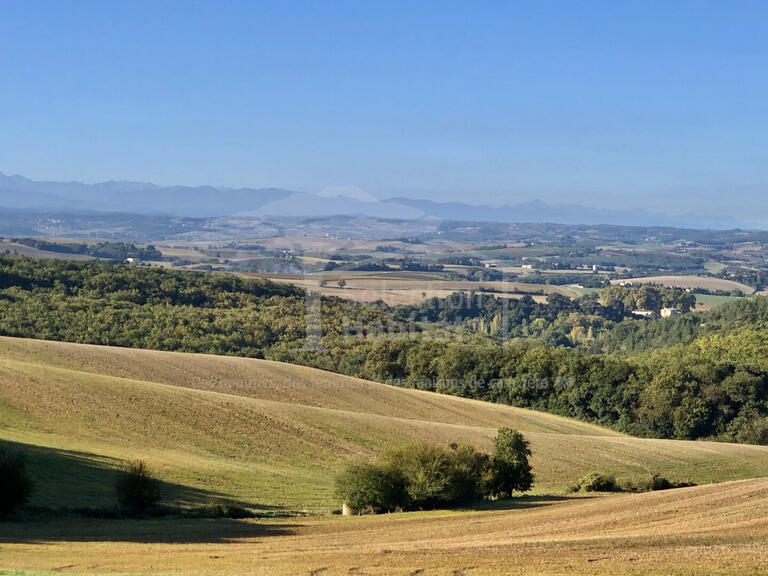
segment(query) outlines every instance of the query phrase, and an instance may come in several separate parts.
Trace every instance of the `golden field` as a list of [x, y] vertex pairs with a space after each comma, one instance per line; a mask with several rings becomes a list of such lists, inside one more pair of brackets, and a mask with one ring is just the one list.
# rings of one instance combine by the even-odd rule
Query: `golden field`
[[[529, 410], [392, 387], [297, 366], [259, 360], [0, 338], [0, 439], [28, 452], [38, 489], [32, 505], [70, 508], [111, 506], [114, 471], [124, 459], [143, 458], [163, 481], [166, 504], [192, 508], [213, 501], [233, 501], [258, 511], [264, 518], [252, 520], [174, 518], [113, 520], [66, 517], [0, 524], [0, 569], [75, 573], [218, 574], [755, 574], [768, 560], [768, 480], [757, 479], [768, 471], [768, 448], [720, 443], [637, 439], [589, 424]], [[536, 483], [533, 495], [471, 509], [346, 518], [329, 515], [341, 506], [332, 496], [333, 475], [351, 459], [371, 458], [389, 445], [416, 439], [438, 443], [469, 442], [487, 449], [499, 425], [519, 428], [531, 442]], [[656, 471], [673, 480], [696, 482], [702, 486], [663, 492], [589, 497], [567, 495], [567, 487], [591, 470], [615, 474], [622, 480], [641, 480]]]
[[706, 575], [763, 574], [768, 560], [768, 480], [752, 480], [650, 493], [555, 500], [525, 498], [502, 510], [407, 513], [374, 517], [293, 519], [264, 521], [202, 520], [65, 520], [10, 526], [0, 538], [0, 563], [9, 571], [22, 568], [52, 573], [231, 574], [268, 575], [453, 575], [476, 576], [516, 574], [545, 575]]

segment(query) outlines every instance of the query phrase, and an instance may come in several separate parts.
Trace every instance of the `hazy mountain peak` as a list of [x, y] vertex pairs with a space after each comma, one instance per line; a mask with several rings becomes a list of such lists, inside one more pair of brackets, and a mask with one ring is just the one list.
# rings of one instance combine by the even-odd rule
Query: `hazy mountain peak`
[[366, 202], [378, 202], [378, 199], [370, 193], [357, 186], [351, 185], [335, 185], [331, 186], [328, 186], [316, 194], [321, 197], [331, 198], [332, 197], [344, 197]]

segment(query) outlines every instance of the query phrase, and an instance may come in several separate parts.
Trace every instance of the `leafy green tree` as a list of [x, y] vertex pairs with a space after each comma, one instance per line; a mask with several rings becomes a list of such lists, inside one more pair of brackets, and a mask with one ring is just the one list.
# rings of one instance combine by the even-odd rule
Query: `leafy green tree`
[[645, 284], [638, 289], [635, 299], [635, 306], [640, 309], [658, 311], [662, 308], [663, 304], [661, 292], [657, 287]]
[[487, 493], [495, 497], [510, 497], [514, 491], [525, 492], [531, 489], [534, 478], [528, 458], [531, 454], [529, 443], [520, 432], [508, 427], [501, 427], [494, 441], [494, 449], [491, 459], [491, 475]]
[[734, 420], [730, 427], [730, 436], [738, 442], [747, 444], [764, 445], [768, 445], [768, 418], [758, 416], [754, 414], [742, 414]]
[[365, 374], [369, 378], [380, 381], [385, 381], [389, 379], [401, 379], [405, 377], [407, 342], [403, 339], [380, 338], [370, 345], [364, 368]]

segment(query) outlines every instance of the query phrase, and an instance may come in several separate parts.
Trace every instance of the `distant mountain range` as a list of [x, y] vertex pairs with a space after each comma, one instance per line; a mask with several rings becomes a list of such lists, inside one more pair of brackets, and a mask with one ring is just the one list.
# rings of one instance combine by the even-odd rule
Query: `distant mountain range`
[[293, 192], [274, 188], [256, 189], [234, 189], [209, 186], [189, 187], [179, 186], [161, 187], [148, 183], [113, 181], [88, 185], [77, 182], [43, 182], [33, 181], [17, 175], [11, 176], [0, 173], [0, 207], [20, 209], [32, 209], [73, 212], [84, 211], [119, 212], [142, 214], [157, 214], [190, 217], [209, 217], [226, 216], [249, 210], [255, 210], [268, 203], [289, 197]]
[[314, 194], [274, 188], [229, 188], [209, 186], [188, 187], [182, 186], [162, 187], [147, 183], [118, 181], [90, 184], [75, 182], [38, 182], [16, 175], [11, 176], [0, 173], [0, 208], [25, 209], [53, 212], [116, 212], [134, 214], [205, 218], [226, 216], [261, 217], [269, 216], [300, 217], [357, 216], [391, 219], [417, 220], [421, 219], [490, 222], [585, 224], [602, 224], [724, 229], [737, 228], [766, 228], [760, 225], [722, 216], [705, 216], [692, 214], [670, 215], [641, 210], [612, 210], [576, 205], [551, 205], [538, 200], [515, 205], [493, 206], [397, 197], [379, 201], [372, 198], [355, 198], [343, 195]]
[[585, 224], [606, 224], [626, 226], [652, 226], [709, 229], [731, 229], [736, 228], [761, 229], [765, 226], [726, 216], [709, 216], [693, 214], [683, 214], [669, 215], [646, 210], [611, 210], [578, 205], [551, 205], [539, 200], [512, 205], [495, 206], [466, 204], [453, 202], [439, 202], [402, 198], [393, 198], [385, 201], [418, 209], [430, 217], [445, 220], [461, 220], [491, 222], [554, 223], [574, 225]]

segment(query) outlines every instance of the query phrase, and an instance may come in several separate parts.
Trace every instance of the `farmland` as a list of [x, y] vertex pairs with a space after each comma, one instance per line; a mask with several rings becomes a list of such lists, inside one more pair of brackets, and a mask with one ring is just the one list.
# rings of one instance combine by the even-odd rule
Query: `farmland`
[[328, 273], [305, 275], [265, 275], [268, 279], [279, 282], [285, 282], [320, 293], [326, 296], [334, 296], [360, 302], [375, 302], [380, 300], [389, 305], [409, 305], [416, 304], [428, 298], [444, 298], [458, 291], [471, 291], [482, 294], [492, 294], [499, 297], [519, 298], [526, 294], [531, 294], [534, 300], [541, 302], [546, 301], [546, 295], [556, 293], [572, 298], [578, 294], [570, 287], [508, 281], [500, 281], [478, 282], [447, 280], [435, 274], [414, 272], [368, 273]]
[[[561, 375], [568, 365], [585, 368], [574, 381], [596, 381], [549, 398], [531, 389], [528, 399], [541, 409], [573, 414], [617, 429], [522, 408], [403, 388], [270, 360], [2, 337], [0, 347], [0, 444], [26, 454], [37, 487], [23, 521], [4, 523], [0, 535], [0, 574], [47, 576], [51, 574], [462, 574], [753, 574], [766, 560], [768, 446], [634, 437], [618, 433], [618, 408], [638, 420], [648, 405], [617, 390], [633, 394], [629, 381], [654, 390], [656, 369], [612, 373], [628, 361], [612, 357], [592, 368], [564, 349], [536, 349], [495, 366], [496, 371], [552, 365]], [[53, 265], [59, 281], [49, 283], [14, 273], [3, 304], [8, 320], [49, 337], [210, 352], [220, 336], [201, 331], [217, 327], [201, 318], [228, 317], [221, 334], [235, 343], [218, 351], [246, 356], [271, 351], [256, 345], [245, 354], [236, 335], [264, 334], [303, 337], [305, 297], [285, 283], [352, 301], [408, 305], [460, 291], [506, 298], [532, 297], [534, 303], [520, 323], [521, 338], [553, 326], [580, 341], [568, 322], [580, 320], [578, 296], [596, 294], [607, 281], [631, 278], [628, 268], [585, 270], [589, 256], [569, 256], [559, 248], [508, 242], [501, 244], [352, 240], [292, 237], [257, 238], [247, 243], [174, 241], [158, 247], [163, 259], [137, 267], [96, 264], [105, 287], [76, 279], [80, 264], [66, 263], [69, 285]], [[387, 448], [414, 441], [436, 444], [467, 443], [487, 451], [500, 426], [518, 428], [531, 443], [535, 484], [532, 493], [506, 501], [477, 503], [460, 509], [341, 519], [333, 487], [335, 476], [348, 462], [373, 459]], [[121, 465], [140, 457], [162, 483], [164, 515], [156, 518], [115, 518], [114, 482]], [[382, 354], [388, 343], [332, 339], [340, 323], [327, 322], [328, 357], [295, 356], [338, 371], [331, 359], [347, 361], [346, 373], [382, 380], [401, 368]], [[489, 368], [487, 359], [511, 353], [502, 342], [477, 339], [474, 348], [457, 344], [425, 363], [441, 375]], [[662, 492], [622, 494], [572, 494], [569, 489], [584, 475], [594, 471], [616, 476], [620, 483], [640, 485], [657, 472], [671, 481], [699, 485]], [[699, 354], [695, 345], [678, 354], [663, 373], [692, 387], [676, 392], [695, 395], [694, 379], [715, 373]], [[709, 276], [667, 274], [636, 278], [714, 291], [751, 291], [749, 284]], [[725, 305], [722, 317], [693, 314], [683, 316], [730, 332], [742, 316]], [[151, 301], [139, 310], [131, 290], [114, 293], [109, 278], [124, 286], [154, 277], [142, 294]], [[45, 307], [56, 301], [72, 314], [75, 292], [90, 306], [65, 320]], [[214, 518], [207, 511], [221, 505], [247, 510], [254, 519]], [[260, 283], [252, 300], [243, 299], [242, 277], [268, 278], [283, 285]], [[670, 436], [684, 433], [680, 398], [671, 413], [653, 423], [675, 422]], [[394, 358], [407, 370], [425, 359], [415, 347]], [[736, 438], [735, 428], [721, 428], [722, 435], [691, 429], [703, 439]], [[735, 297], [697, 293], [698, 304], [715, 305]], [[105, 321], [112, 335], [102, 334], [93, 314], [125, 318], [125, 322]], [[740, 301], [753, 306], [750, 323], [763, 316], [761, 298]], [[184, 302], [183, 314], [163, 321], [160, 311]], [[277, 345], [268, 358], [291, 360], [292, 349]], [[241, 277], [195, 274], [184, 269], [234, 272]], [[642, 330], [656, 325], [629, 320], [621, 327]], [[618, 258], [622, 253], [607, 244], [600, 254]], [[14, 270], [45, 268], [18, 261]], [[328, 300], [327, 311], [342, 310], [338, 300]], [[53, 252], [28, 254], [42, 259], [59, 257]], [[203, 299], [194, 306], [186, 305], [190, 293]], [[597, 332], [583, 346], [600, 343]], [[737, 422], [750, 432], [751, 420]], [[156, 266], [181, 269], [163, 273]]]
[[[707, 546], [720, 550], [722, 573], [747, 573], [764, 560], [768, 487], [763, 479], [712, 485], [704, 484], [760, 477], [768, 466], [768, 448], [733, 444], [631, 438], [600, 427], [538, 412], [383, 385], [306, 368], [259, 360], [2, 338], [0, 342], [0, 409], [2, 442], [26, 450], [39, 488], [31, 505], [44, 508], [109, 508], [115, 468], [125, 459], [144, 458], [164, 483], [166, 504], [192, 510], [213, 501], [235, 502], [255, 510], [263, 519], [238, 521], [173, 518], [139, 520], [45, 519], [4, 526], [0, 542], [1, 567], [81, 573], [290, 574], [328, 573], [443, 574], [449, 565], [468, 574], [502, 574], [513, 568], [543, 575], [575, 570], [593, 573], [691, 573], [708, 562]], [[531, 440], [536, 484], [533, 495], [476, 509], [345, 519], [328, 516], [340, 504], [332, 497], [332, 476], [350, 459], [371, 458], [387, 446], [416, 439], [437, 443], [466, 442], [485, 448], [501, 425], [517, 427]], [[666, 492], [589, 498], [568, 496], [568, 487], [583, 474], [595, 469], [637, 482], [653, 472], [703, 486]]]
[[[301, 367], [260, 360], [134, 350], [3, 338], [0, 354], [3, 386], [0, 398], [6, 423], [3, 439], [66, 453], [64, 469], [78, 459], [94, 457], [101, 468], [117, 465], [121, 459], [143, 457], [161, 472], [165, 481], [203, 492], [215, 485], [220, 496], [261, 505], [325, 513], [338, 505], [331, 496], [332, 475], [349, 459], [371, 457], [389, 445], [421, 438], [438, 443], [469, 442], [485, 448], [500, 425], [519, 428], [533, 443], [537, 493], [562, 493], [581, 476], [598, 467], [628, 480], [641, 480], [654, 470], [676, 479], [700, 483], [754, 477], [768, 465], [768, 448], [709, 442], [698, 443], [633, 438], [596, 426], [538, 412], [384, 385]], [[48, 506], [59, 497], [41, 485], [37, 503]], [[89, 494], [82, 493], [78, 505], [94, 502]]]
[[741, 283], [726, 279], [701, 276], [654, 276], [648, 277], [631, 278], [622, 280], [616, 280], [612, 283], [626, 282], [630, 282], [634, 284], [658, 284], [668, 287], [672, 287], [688, 289], [700, 289], [712, 291], [740, 292], [745, 295], [749, 295], [754, 293], [754, 288]]
[[49, 523], [11, 526], [0, 538], [4, 565], [58, 573], [247, 574], [285, 576], [318, 574], [425, 575], [461, 574], [465, 576], [485, 576], [521, 573], [545, 576], [573, 573], [599, 575], [744, 575], [761, 573], [768, 553], [768, 480], [753, 480], [653, 493], [568, 499], [525, 498], [497, 510], [429, 512], [354, 518], [308, 518], [265, 521], [198, 521], [160, 520], [84, 521], [65, 519]]
[[[766, 252], [763, 233], [728, 231], [718, 233], [680, 229], [653, 229], [607, 226], [571, 226], [526, 224], [465, 226], [449, 222], [418, 226], [411, 222], [355, 218], [282, 219], [224, 218], [206, 221], [172, 219], [161, 226], [162, 216], [145, 231], [126, 237], [122, 218], [109, 235], [101, 229], [103, 219], [88, 225], [88, 217], [76, 223], [79, 228], [46, 229], [45, 238], [7, 238], [0, 250], [37, 258], [88, 259], [87, 255], [67, 253], [56, 247], [83, 243], [95, 244], [98, 238], [142, 240], [143, 245], [158, 249], [151, 256], [132, 259], [145, 265], [201, 271], [227, 272], [273, 279], [308, 288], [322, 294], [360, 302], [382, 301], [390, 305], [412, 305], [434, 297], [442, 298], [457, 290], [519, 298], [528, 293], [538, 302], [555, 292], [572, 298], [614, 282], [655, 283], [710, 292], [752, 294], [763, 289]], [[709, 299], [700, 303], [705, 308], [720, 304], [723, 300]], [[35, 248], [35, 242], [48, 248]]]

